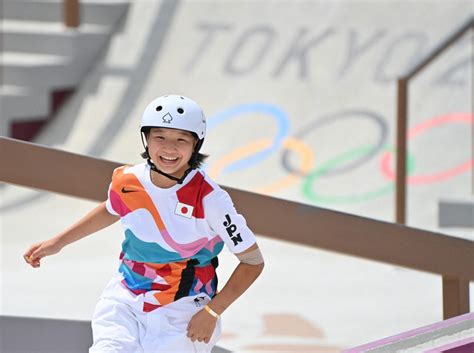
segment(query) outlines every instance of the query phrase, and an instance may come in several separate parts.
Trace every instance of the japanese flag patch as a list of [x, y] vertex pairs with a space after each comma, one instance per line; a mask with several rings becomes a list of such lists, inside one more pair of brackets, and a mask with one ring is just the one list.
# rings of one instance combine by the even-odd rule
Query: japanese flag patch
[[194, 207], [180, 202], [178, 202], [175, 210], [175, 214], [188, 218], [192, 218]]

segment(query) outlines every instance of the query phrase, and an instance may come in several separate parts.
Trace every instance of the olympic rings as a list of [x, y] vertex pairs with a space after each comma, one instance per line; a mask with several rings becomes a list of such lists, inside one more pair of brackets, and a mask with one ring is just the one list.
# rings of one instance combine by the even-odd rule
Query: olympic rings
[[[358, 203], [382, 196], [387, 193], [393, 190], [394, 187], [392, 183], [381, 187], [373, 191], [346, 196], [331, 196], [316, 194], [313, 190], [312, 186], [316, 180], [327, 172], [327, 170], [331, 170], [336, 164], [344, 162], [353, 158], [359, 158], [363, 156], [374, 148], [370, 146], [362, 146], [339, 155], [324, 163], [306, 178], [302, 186], [303, 194], [310, 200], [314, 202], [325, 203]], [[407, 171], [409, 175], [414, 169], [414, 160], [410, 155], [408, 156]]]
[[[300, 158], [300, 170], [305, 174], [309, 172], [313, 167], [315, 162], [314, 159], [314, 153], [311, 148], [302, 141], [292, 138], [288, 138], [284, 140], [283, 147], [288, 150], [292, 150], [299, 154]], [[270, 194], [275, 193], [283, 189], [288, 187], [297, 182], [301, 177], [296, 173], [292, 173], [286, 177], [274, 182], [267, 186], [261, 188], [257, 191], [264, 194]]]
[[[424, 132], [435, 127], [451, 122], [457, 122], [474, 123], [474, 115], [467, 113], [453, 113], [455, 114], [444, 115], [427, 121], [416, 126], [409, 130], [408, 135], [408, 139], [411, 139]], [[471, 169], [474, 167], [474, 160], [472, 159], [461, 164], [446, 171], [435, 174], [427, 175], [421, 175], [411, 176], [407, 178], [407, 182], [412, 185], [431, 183], [445, 180], [451, 177], [458, 175]], [[390, 152], [386, 152], [382, 157], [380, 161], [380, 168], [383, 175], [388, 179], [393, 181], [395, 178], [395, 174], [390, 166], [392, 155]]]
[[274, 118], [277, 122], [279, 126], [278, 134], [275, 138], [273, 143], [256, 154], [235, 162], [224, 169], [225, 174], [240, 169], [244, 169], [254, 165], [263, 160], [264, 160], [279, 149], [283, 142], [289, 131], [289, 120], [285, 112], [278, 107], [271, 104], [255, 102], [236, 106], [215, 115], [209, 119], [208, 125], [209, 129], [212, 129], [223, 122], [231, 118], [244, 114], [257, 112], [267, 114]]
[[[286, 114], [280, 109], [270, 104], [262, 103], [250, 103], [232, 108], [216, 115], [210, 119], [209, 128], [213, 128], [227, 120], [241, 114], [254, 113], [264, 113], [269, 115], [277, 121], [279, 128], [277, 135], [274, 139], [262, 139], [243, 146], [220, 158], [209, 170], [209, 174], [216, 179], [221, 174], [231, 172], [252, 166], [267, 158], [283, 146], [282, 162], [283, 166], [290, 174], [258, 189], [259, 193], [273, 193], [294, 184], [302, 177], [306, 177], [302, 186], [303, 195], [313, 201], [332, 203], [354, 203], [378, 197], [393, 190], [393, 183], [379, 188], [373, 191], [347, 196], [328, 196], [317, 194], [312, 190], [312, 186], [317, 179], [323, 176], [339, 174], [359, 166], [377, 154], [383, 147], [388, 134], [388, 126], [382, 117], [373, 112], [358, 110], [349, 110], [327, 115], [322, 118], [310, 123], [295, 134], [295, 138], [287, 138], [289, 123]], [[318, 167], [314, 172], [310, 172], [314, 164], [314, 155], [310, 148], [301, 139], [314, 129], [321, 127], [341, 119], [353, 118], [355, 116], [373, 120], [380, 130], [376, 143], [354, 149], [337, 156]], [[417, 126], [410, 130], [408, 136], [412, 138], [433, 127], [453, 121], [473, 123], [474, 116], [466, 113], [457, 113], [436, 118]], [[444, 180], [461, 173], [474, 167], [474, 159], [468, 161], [450, 170], [436, 175], [420, 176], [409, 176], [408, 180], [410, 184], [417, 184]], [[393, 182], [395, 173], [389, 168], [392, 152], [386, 151], [379, 162], [383, 174]], [[299, 155], [299, 166], [291, 167], [288, 161], [291, 151]], [[409, 175], [413, 172], [414, 168], [413, 156], [409, 156], [407, 166]], [[339, 163], [345, 165], [336, 167]]]
[[[270, 147], [272, 143], [270, 139], [262, 139], [255, 142], [239, 148], [216, 161], [208, 171], [208, 173], [211, 177], [216, 178], [224, 171], [227, 165], [242, 157], [246, 156], [253, 152], [263, 150]], [[306, 173], [313, 168], [314, 162], [313, 153], [311, 149], [301, 141], [296, 139], [288, 138], [283, 141], [283, 146], [287, 149], [294, 151], [300, 156], [300, 167], [302, 171]], [[301, 178], [296, 174], [293, 173], [289, 175], [269, 184], [269, 185], [258, 189], [257, 192], [264, 194], [269, 194], [277, 192], [297, 182]]]
[[272, 143], [270, 139], [261, 139], [254, 142], [236, 149], [236, 150], [225, 155], [220, 158], [208, 169], [207, 173], [213, 178], [217, 178], [226, 168], [226, 166], [238, 160], [242, 157], [244, 157], [256, 151], [261, 151], [265, 149], [270, 147]]
[[[378, 126], [380, 133], [376, 142], [371, 149], [367, 150], [365, 155], [359, 155], [359, 159], [340, 167], [336, 169], [326, 169], [322, 176], [335, 175], [354, 169], [370, 159], [378, 153], [383, 147], [388, 135], [388, 126], [384, 119], [379, 115], [372, 112], [360, 110], [348, 110], [327, 115], [319, 119], [312, 121], [295, 134], [295, 138], [302, 138], [314, 129], [319, 128], [325, 125], [330, 124], [342, 119], [352, 118], [352, 117], [357, 116], [363, 118], [367, 118], [374, 122]], [[295, 170], [291, 167], [288, 161], [288, 151], [284, 151], [282, 158], [282, 163], [284, 168], [291, 173], [295, 173], [301, 176], [306, 176], [305, 174]]]

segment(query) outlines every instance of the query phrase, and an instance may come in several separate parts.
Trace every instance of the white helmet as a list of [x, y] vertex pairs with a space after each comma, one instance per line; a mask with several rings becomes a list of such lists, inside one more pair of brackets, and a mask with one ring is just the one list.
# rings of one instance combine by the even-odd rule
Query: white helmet
[[145, 128], [158, 127], [179, 129], [195, 133], [200, 141], [201, 146], [206, 132], [206, 119], [203, 111], [197, 103], [187, 97], [176, 95], [167, 95], [156, 98], [145, 108], [140, 125], [140, 130], [143, 132]]

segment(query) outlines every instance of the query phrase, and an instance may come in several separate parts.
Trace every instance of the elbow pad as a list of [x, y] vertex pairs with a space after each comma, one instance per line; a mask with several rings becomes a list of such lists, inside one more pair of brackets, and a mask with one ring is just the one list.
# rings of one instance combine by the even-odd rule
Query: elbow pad
[[243, 263], [251, 265], [259, 265], [265, 262], [264, 261], [264, 260], [261, 252], [259, 248], [244, 254], [238, 254], [236, 255], [242, 264]]

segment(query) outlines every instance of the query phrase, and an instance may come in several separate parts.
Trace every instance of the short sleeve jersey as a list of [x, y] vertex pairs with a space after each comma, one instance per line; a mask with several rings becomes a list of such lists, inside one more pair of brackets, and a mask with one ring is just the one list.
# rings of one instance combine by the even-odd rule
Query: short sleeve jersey
[[109, 187], [106, 207], [109, 212], [120, 217], [125, 236], [122, 246], [120, 271], [123, 276], [123, 283], [135, 296], [143, 296], [143, 311], [148, 312], [186, 296], [205, 294], [212, 298], [217, 290], [217, 278], [215, 270], [218, 265], [217, 257], [225, 244], [233, 254], [244, 251], [256, 242], [253, 232], [249, 229], [243, 216], [237, 212], [228, 193], [208, 177], [204, 171], [196, 168], [188, 174], [183, 183], [166, 189], [155, 186], [150, 179], [150, 168], [147, 162], [133, 166], [123, 166], [114, 170], [111, 183]]

